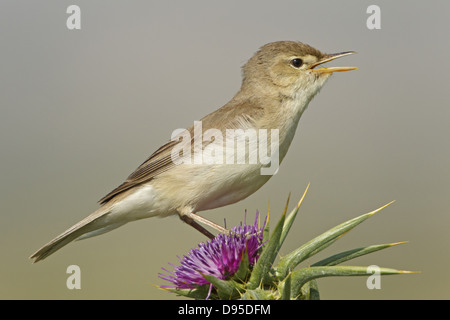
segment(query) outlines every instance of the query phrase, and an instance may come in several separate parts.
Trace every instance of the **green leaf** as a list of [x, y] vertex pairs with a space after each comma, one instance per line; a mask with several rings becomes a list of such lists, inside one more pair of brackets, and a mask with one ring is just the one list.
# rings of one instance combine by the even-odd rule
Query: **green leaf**
[[318, 287], [317, 282], [316, 280], [311, 280], [302, 286], [301, 291], [301, 295], [299, 296], [301, 300], [320, 300], [320, 296]]
[[238, 269], [234, 275], [232, 279], [233, 280], [241, 282], [245, 282], [250, 272], [249, 265], [249, 260], [248, 253], [247, 249], [245, 249]]
[[205, 300], [208, 295], [209, 289], [209, 285], [207, 284], [205, 285], [199, 286], [193, 289], [179, 289], [173, 288], [159, 287], [160, 289], [174, 293], [183, 296], [194, 299], [200, 299]]
[[248, 290], [241, 296], [241, 300], [275, 300], [276, 296], [272, 290], [265, 290], [258, 287], [252, 290]]
[[263, 243], [264, 243], [263, 247], [264, 249], [269, 239], [270, 233], [270, 202], [269, 200], [268, 209], [267, 219], [266, 221], [263, 232]]
[[239, 294], [239, 289], [243, 290], [241, 286], [239, 286], [239, 284], [232, 280], [226, 281], [218, 278], [211, 275], [207, 275], [203, 274], [203, 277], [214, 286], [220, 299], [223, 300], [230, 300], [230, 299], [238, 297], [240, 293]]
[[287, 209], [287, 205], [284, 212], [272, 233], [269, 240], [263, 250], [260, 256], [255, 264], [247, 286], [248, 289], [256, 289], [262, 282], [264, 278], [268, 275], [274, 261], [278, 252], [280, 239], [285, 219]]
[[281, 237], [279, 243], [278, 252], [284, 242], [284, 241], [287, 236], [294, 221], [296, 217], [302, 203], [305, 197], [309, 187], [309, 183], [302, 197], [298, 203], [296, 207], [286, 218], [284, 223], [282, 232]]
[[400, 242], [396, 243], [384, 244], [378, 245], [374, 245], [350, 250], [337, 254], [331, 256], [327, 258], [313, 264], [312, 266], [333, 266], [352, 259], [371, 253], [397, 245], [402, 244], [407, 242]]
[[[368, 276], [372, 274], [369, 269], [368, 273], [368, 267], [356, 266], [322, 266], [318, 267], [309, 267], [300, 269], [296, 271], [292, 272], [291, 287], [291, 297], [295, 298], [301, 294], [301, 289], [303, 285], [312, 280], [323, 277], [338, 276]], [[415, 272], [386, 268], [379, 268], [380, 275], [389, 275], [398, 274], [413, 273]]]
[[279, 285], [279, 289], [281, 292], [281, 300], [290, 300], [291, 298], [291, 273], [290, 273], [283, 282], [283, 283]]
[[279, 279], [284, 279], [290, 271], [294, 269], [297, 265], [314, 254], [322, 250], [335, 241], [341, 236], [373, 215], [392, 203], [392, 201], [380, 208], [345, 222], [327, 231], [315, 238], [309, 241], [284, 257], [280, 261], [277, 268], [277, 275]]

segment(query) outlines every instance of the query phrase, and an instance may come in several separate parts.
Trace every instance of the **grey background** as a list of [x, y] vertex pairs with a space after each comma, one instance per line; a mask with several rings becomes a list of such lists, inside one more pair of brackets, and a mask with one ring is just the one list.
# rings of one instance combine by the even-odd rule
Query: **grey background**
[[[0, 177], [0, 299], [171, 299], [177, 297], [152, 286], [164, 284], [156, 275], [205, 238], [175, 218], [149, 219], [129, 224], [103, 236], [71, 244], [41, 263], [32, 266], [28, 256], [49, 240], [97, 208], [96, 201], [122, 182], [143, 160], [168, 139], [175, 128], [184, 128], [227, 102], [240, 87], [240, 68], [261, 45], [276, 40], [300, 40], [326, 52], [354, 50], [359, 54], [343, 58], [332, 65], [357, 65], [359, 70], [334, 75], [304, 113], [293, 144], [277, 175], [255, 194], [236, 204], [202, 214], [218, 223], [236, 224], [243, 219], [245, 209], [252, 219], [257, 209], [265, 214], [270, 200], [273, 223], [278, 220], [290, 191], [294, 205], [310, 181], [310, 190], [281, 254], [285, 254], [328, 228], [394, 200], [394, 204], [355, 229], [307, 264], [340, 251], [367, 245], [406, 240], [410, 242], [348, 263], [348, 265], [375, 265], [411, 270], [420, 270], [420, 274], [382, 277], [381, 290], [367, 290], [365, 278], [329, 278], [318, 280], [323, 299], [450, 299], [449, 253], [450, 137], [449, 80], [448, 1], [173, 1], [169, 2], [131, 1], [38, 1], [1, 1], [0, 6], [0, 144], [1, 156]], [[82, 30], [71, 31], [66, 28], [66, 9], [71, 3], [81, 6]], [[82, 290], [68, 290], [66, 268], [72, 264], [81, 266]], [[368, 30], [366, 9], [371, 3], [381, 6], [381, 30]]]

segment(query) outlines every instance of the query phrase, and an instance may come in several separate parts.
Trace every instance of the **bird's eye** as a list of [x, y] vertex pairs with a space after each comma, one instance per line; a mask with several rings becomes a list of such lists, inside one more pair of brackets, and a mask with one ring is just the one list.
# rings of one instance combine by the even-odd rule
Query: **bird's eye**
[[296, 68], [300, 68], [303, 64], [303, 60], [299, 58], [295, 58], [290, 61], [290, 63], [291, 65]]

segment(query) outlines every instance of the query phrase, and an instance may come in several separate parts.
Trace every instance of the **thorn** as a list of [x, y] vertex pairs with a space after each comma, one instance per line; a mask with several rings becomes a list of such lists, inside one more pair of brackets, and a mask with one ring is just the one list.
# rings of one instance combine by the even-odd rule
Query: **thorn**
[[407, 243], [410, 241], [401, 241], [403, 242], [390, 243], [390, 246], [394, 246]]
[[413, 271], [403, 270], [399, 270], [398, 269], [399, 273], [404, 274], [418, 274], [423, 272], [421, 271]]
[[283, 216], [285, 216], [287, 211], [290, 199], [291, 193], [289, 193], [287, 201], [284, 212], [283, 211]]
[[394, 200], [390, 202], [377, 209], [373, 211], [368, 213], [368, 214], [372, 215], [380, 211], [390, 205], [396, 201]]
[[309, 182], [300, 200], [297, 205], [297, 207], [298, 209], [301, 205], [305, 197], [310, 185], [310, 184]]

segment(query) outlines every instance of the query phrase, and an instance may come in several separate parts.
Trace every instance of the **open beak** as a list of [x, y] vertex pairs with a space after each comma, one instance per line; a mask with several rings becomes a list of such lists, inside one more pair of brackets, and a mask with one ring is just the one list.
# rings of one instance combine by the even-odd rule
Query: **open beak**
[[349, 52], [344, 52], [332, 54], [328, 54], [322, 59], [315, 63], [311, 65], [309, 69], [315, 72], [326, 73], [340, 72], [354, 70], [358, 68], [359, 67], [328, 67], [316, 69], [313, 69], [317, 66], [341, 57], [357, 53], [353, 51], [347, 51]]

